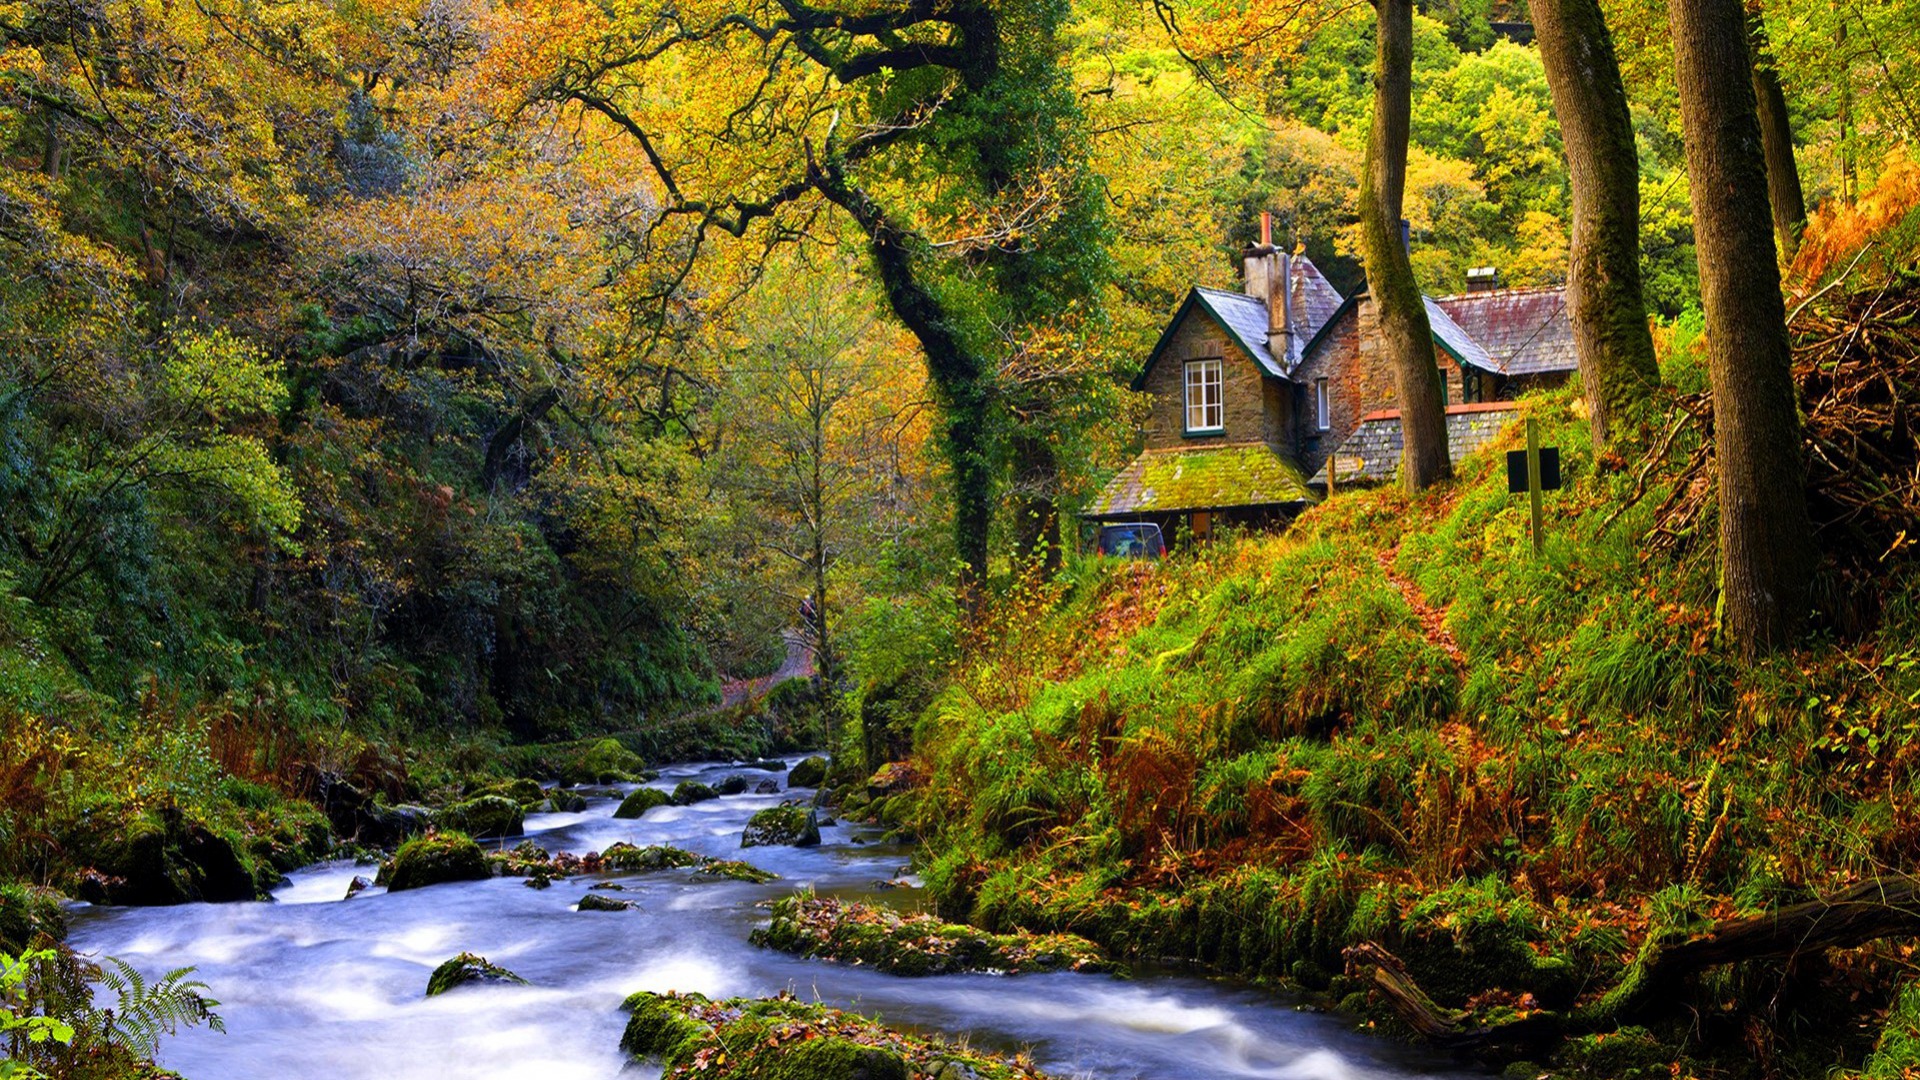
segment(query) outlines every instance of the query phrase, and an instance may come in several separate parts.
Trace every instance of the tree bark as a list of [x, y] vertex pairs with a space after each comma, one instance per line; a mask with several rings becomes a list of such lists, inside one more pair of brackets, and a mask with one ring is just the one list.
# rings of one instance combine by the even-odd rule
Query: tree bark
[[1807, 215], [1804, 193], [1797, 169], [1791, 123], [1783, 90], [1768, 47], [1765, 29], [1760, 16], [1756, 14], [1751, 17], [1752, 82], [1765, 156], [1769, 198], [1780, 260], [1789, 263], [1794, 257]]
[[1796, 636], [1805, 613], [1813, 558], [1804, 491], [1805, 479], [1789, 342], [1766, 198], [1766, 169], [1750, 80], [1735, 77], [1752, 69], [1741, 0], [1669, 0], [1701, 286], [1707, 325], [1718, 479], [1724, 630], [1746, 655], [1788, 644]]
[[1419, 491], [1452, 475], [1441, 390], [1430, 326], [1401, 231], [1411, 106], [1413, 0], [1376, 0], [1378, 22], [1374, 109], [1360, 195], [1362, 252], [1371, 296], [1377, 310], [1380, 340], [1395, 374], [1403, 439], [1402, 480], [1410, 490]]
[[1638, 410], [1660, 379], [1644, 303], [1639, 258], [1640, 203], [1637, 152], [1627, 99], [1612, 39], [1597, 0], [1534, 0], [1529, 8], [1564, 140], [1571, 181], [1573, 216], [1567, 298], [1595, 447], [1605, 446], [1616, 430], [1616, 421]]

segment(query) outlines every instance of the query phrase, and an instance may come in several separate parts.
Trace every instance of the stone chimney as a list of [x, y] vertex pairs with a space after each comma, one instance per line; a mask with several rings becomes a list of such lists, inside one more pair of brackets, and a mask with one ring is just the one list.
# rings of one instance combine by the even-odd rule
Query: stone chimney
[[1290, 253], [1273, 244], [1271, 213], [1262, 212], [1260, 242], [1245, 249], [1245, 293], [1266, 303], [1269, 314], [1268, 345], [1271, 352], [1283, 366], [1291, 359], [1290, 346], [1294, 321], [1292, 309], [1292, 258]]
[[1500, 288], [1499, 274], [1495, 266], [1469, 268], [1466, 275], [1468, 292], [1473, 293], [1494, 291]]

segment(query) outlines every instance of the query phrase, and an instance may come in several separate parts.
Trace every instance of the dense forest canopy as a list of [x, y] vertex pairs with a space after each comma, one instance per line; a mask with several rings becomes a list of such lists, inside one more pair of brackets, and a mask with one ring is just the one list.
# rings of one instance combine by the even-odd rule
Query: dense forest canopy
[[[1379, 0], [0, 0], [0, 878], [126, 898], [108, 864], [132, 834], [248, 836], [263, 880], [415, 800], [499, 797], [475, 778], [632, 779], [645, 757], [799, 749], [801, 717], [876, 818], [930, 839], [930, 881], [944, 912], [1018, 931], [1102, 920], [1112, 944], [1188, 926], [1163, 888], [1192, 871], [1202, 907], [1246, 882], [1221, 870], [1247, 850], [1279, 867], [1247, 888], [1302, 916], [1439, 925], [1464, 910], [1529, 920], [1542, 965], [1492, 1006], [1570, 1038], [1643, 1017], [1642, 967], [1663, 961], [1654, 922], [1684, 909], [1690, 930], [1913, 866], [1914, 627], [1913, 272], [1920, 245], [1920, 3], [1881, 0]], [[1392, 348], [1404, 491], [1335, 492], [1333, 460], [1293, 534], [1194, 547], [1162, 575], [1086, 557], [1081, 513], [1141, 449], [1153, 401], [1135, 382], [1194, 286], [1240, 291], [1252, 258], [1300, 255], [1346, 298], [1367, 290]], [[1487, 462], [1450, 454], [1425, 296], [1465, 294], [1492, 267], [1502, 288], [1565, 287], [1580, 352], [1576, 382], [1523, 398], [1565, 454], [1567, 540], [1531, 564]], [[1236, 967], [1219, 943], [1187, 942], [1223, 969], [1323, 983], [1345, 944], [1305, 932]], [[1586, 1009], [1549, 988], [1548, 959], [1621, 991]], [[1636, 753], [1659, 813], [1612, 801]], [[1593, 718], [1657, 734], [1595, 750]], [[1893, 986], [1876, 960], [1850, 969], [1881, 1008]], [[1779, 822], [1814, 801], [1831, 817], [1796, 840]], [[1491, 1000], [1440, 991], [1452, 1026]], [[925, 797], [865, 777], [896, 761]]]

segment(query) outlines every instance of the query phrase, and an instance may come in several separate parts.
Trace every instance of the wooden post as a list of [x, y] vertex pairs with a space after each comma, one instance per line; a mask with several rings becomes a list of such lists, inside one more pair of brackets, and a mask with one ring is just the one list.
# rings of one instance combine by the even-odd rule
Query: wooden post
[[1526, 421], [1527, 443], [1527, 479], [1531, 510], [1531, 524], [1534, 549], [1537, 555], [1543, 551], [1543, 500], [1540, 452], [1536, 421], [1530, 416]]
[[1335, 493], [1338, 456], [1337, 452], [1330, 455], [1327, 464], [1327, 496], [1330, 500]]

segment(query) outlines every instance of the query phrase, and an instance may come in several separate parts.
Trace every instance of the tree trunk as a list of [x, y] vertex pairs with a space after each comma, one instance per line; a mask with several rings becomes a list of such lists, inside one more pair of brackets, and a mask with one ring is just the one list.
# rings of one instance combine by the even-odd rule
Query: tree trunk
[[1060, 515], [1055, 493], [1059, 485], [1060, 467], [1052, 446], [1043, 432], [1023, 432], [1015, 433], [1012, 439], [1015, 494], [1015, 567], [1020, 572], [1049, 578], [1061, 565]]
[[1639, 170], [1629, 107], [1610, 33], [1597, 0], [1534, 0], [1529, 8], [1563, 136], [1571, 180], [1573, 217], [1567, 297], [1596, 449], [1605, 445], [1616, 429], [1616, 421], [1636, 411], [1660, 379], [1644, 305], [1639, 259]]
[[1791, 123], [1782, 87], [1769, 50], [1764, 25], [1757, 13], [1750, 21], [1751, 46], [1753, 54], [1752, 83], [1765, 157], [1769, 198], [1780, 260], [1789, 263], [1793, 258], [1808, 214], [1796, 163]]
[[1400, 228], [1402, 215], [1411, 108], [1412, 30], [1413, 0], [1377, 0], [1378, 23], [1374, 109], [1360, 195], [1362, 252], [1371, 296], [1376, 306], [1381, 343], [1395, 373], [1403, 438], [1402, 478], [1408, 489], [1417, 491], [1452, 476], [1444, 410], [1431, 330]]
[[1724, 630], [1746, 655], [1787, 644], [1797, 635], [1804, 614], [1813, 559], [1804, 490], [1805, 479], [1788, 335], [1766, 199], [1766, 168], [1750, 81], [1729, 76], [1752, 69], [1741, 0], [1669, 0], [1699, 268], [1708, 335], [1718, 481]]

